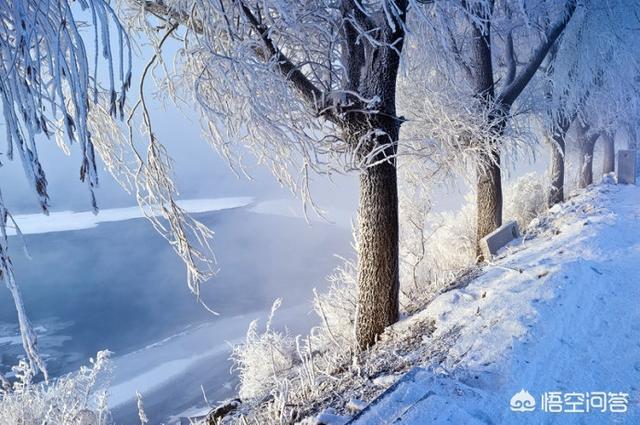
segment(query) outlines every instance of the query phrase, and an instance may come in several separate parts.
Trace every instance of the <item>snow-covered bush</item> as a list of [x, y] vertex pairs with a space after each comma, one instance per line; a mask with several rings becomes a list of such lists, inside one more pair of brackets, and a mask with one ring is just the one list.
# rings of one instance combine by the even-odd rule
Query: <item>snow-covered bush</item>
[[258, 320], [252, 321], [248, 329], [244, 343], [234, 347], [231, 358], [234, 363], [234, 368], [238, 373], [240, 381], [239, 394], [243, 400], [259, 399], [271, 393], [277, 386], [283, 375], [293, 367], [296, 353], [295, 339], [286, 331], [280, 333], [272, 328], [273, 316], [281, 304], [281, 299], [277, 299], [273, 305], [263, 333], [258, 330]]
[[441, 213], [428, 213], [419, 218], [414, 215], [401, 224], [406, 227], [401, 242], [401, 251], [403, 260], [401, 278], [401, 304], [405, 310], [411, 311], [422, 306], [432, 298], [435, 294], [454, 280], [460, 271], [472, 266], [475, 262], [475, 225], [476, 213], [474, 196], [471, 194], [466, 196], [465, 202], [459, 210]]
[[521, 231], [525, 232], [530, 222], [541, 214], [546, 210], [547, 201], [547, 192], [548, 186], [540, 175], [533, 173], [529, 173], [519, 178], [509, 185], [507, 185], [504, 195], [503, 217], [505, 221], [510, 220], [516, 220]]
[[293, 405], [303, 405], [308, 401], [316, 399], [321, 388], [333, 379], [332, 374], [350, 364], [355, 344], [354, 327], [357, 289], [356, 280], [356, 266], [354, 261], [342, 258], [342, 262], [328, 278], [328, 289], [314, 292], [313, 308], [320, 319], [320, 324], [312, 329], [308, 336], [293, 336], [286, 332], [279, 332], [273, 329], [272, 322], [282, 300], [275, 301], [263, 332], [259, 330], [257, 321], [251, 322], [244, 342], [234, 347], [231, 358], [240, 378], [239, 396], [243, 399], [243, 408], [251, 410], [251, 406], [259, 405], [268, 397], [269, 401], [261, 408], [258, 423], [289, 423], [295, 421], [295, 410], [287, 407]]
[[[425, 212], [421, 218], [415, 211], [410, 215], [405, 215], [402, 224], [405, 228], [401, 242], [403, 265], [401, 284], [402, 305], [411, 310], [424, 304], [434, 297], [437, 293], [457, 279], [464, 270], [474, 265], [476, 261], [476, 212], [475, 193], [467, 193], [464, 203], [458, 210], [441, 213]], [[531, 221], [546, 210], [546, 186], [541, 176], [531, 172], [506, 185], [504, 192], [503, 221], [516, 220], [523, 233]]]
[[332, 343], [339, 347], [348, 347], [353, 345], [355, 341], [354, 328], [356, 309], [357, 282], [356, 277], [357, 272], [355, 260], [342, 259], [342, 264], [338, 266], [328, 278], [329, 285], [325, 291], [319, 292], [314, 289], [314, 298], [313, 305], [315, 313], [322, 319], [322, 324], [314, 332], [319, 344], [323, 345]]
[[48, 424], [63, 425], [107, 425], [111, 419], [107, 407], [107, 388], [111, 375], [112, 366], [109, 357], [110, 353], [106, 351], [97, 352], [96, 358], [91, 360], [91, 367], [81, 367], [79, 371], [57, 379], [48, 384], [44, 383], [33, 383], [34, 371], [25, 360], [13, 368], [16, 379], [11, 389], [3, 393], [0, 402], [0, 423], [5, 424], [36, 425]]

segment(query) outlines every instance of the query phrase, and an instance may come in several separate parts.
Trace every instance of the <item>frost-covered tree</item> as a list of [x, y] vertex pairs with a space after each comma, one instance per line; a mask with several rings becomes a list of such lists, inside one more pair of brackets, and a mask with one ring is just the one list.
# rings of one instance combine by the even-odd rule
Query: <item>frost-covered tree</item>
[[576, 140], [579, 150], [578, 173], [579, 173], [578, 186], [583, 189], [593, 183], [593, 160], [595, 143], [600, 137], [601, 133], [590, 125], [580, 120], [578, 120], [576, 124]]
[[[323, 174], [357, 170], [360, 182], [360, 202], [358, 212], [358, 294], [356, 332], [358, 345], [363, 348], [372, 344], [385, 327], [398, 319], [398, 195], [395, 157], [402, 118], [396, 115], [396, 78], [400, 63], [406, 29], [406, 17], [410, 8], [419, 7], [413, 0], [362, 1], [358, 0], [288, 0], [134, 1], [125, 12], [130, 22], [147, 32], [152, 39], [161, 42], [163, 34], [176, 31], [183, 40], [183, 47], [176, 57], [177, 69], [171, 70], [165, 82], [175, 88], [175, 98], [194, 98], [199, 106], [205, 133], [216, 149], [228, 158], [233, 167], [242, 168], [242, 153], [250, 152], [283, 183], [309, 200], [308, 184], [311, 172]], [[165, 30], [159, 36], [154, 29], [162, 22]]]
[[[470, 17], [471, 47], [470, 76], [475, 93], [488, 111], [489, 124], [494, 126], [497, 136], [504, 131], [505, 123], [504, 119], [509, 113], [514, 103], [529, 83], [552, 47], [565, 28], [576, 8], [576, 0], [569, 0], [565, 2], [560, 2], [563, 8], [557, 17], [545, 7], [542, 14], [527, 15], [525, 8], [525, 21], [514, 19], [514, 8], [521, 5], [505, 2], [496, 6], [493, 1], [479, 6], [472, 3], [466, 5]], [[502, 190], [500, 160], [500, 146], [497, 144], [486, 161], [487, 167], [478, 167], [477, 188], [477, 237], [478, 241], [502, 224]], [[504, 72], [496, 75], [493, 69], [493, 46], [498, 43], [491, 37], [492, 23], [500, 9], [504, 9], [504, 14], [507, 19], [503, 34], [505, 38], [503, 51], [505, 67]], [[517, 38], [522, 25], [531, 19], [540, 28], [537, 42], [528, 34], [523, 37], [528, 42], [517, 51]], [[501, 87], [496, 90], [498, 80], [502, 80]], [[518, 61], [523, 61], [522, 65], [518, 65]]]
[[[593, 167], [594, 151], [598, 139], [604, 146], [604, 174], [613, 171], [614, 165], [614, 148], [613, 137], [618, 128], [624, 127], [631, 120], [635, 119], [637, 106], [635, 100], [630, 99], [629, 92], [634, 84], [632, 76], [637, 68], [635, 60], [630, 59], [629, 62], [616, 64], [613, 55], [607, 55], [610, 62], [600, 67], [601, 71], [590, 87], [585, 101], [581, 104], [574, 122], [576, 130], [575, 144], [578, 149], [578, 186], [583, 189], [594, 182]], [[628, 56], [623, 52], [616, 52], [616, 56]]]
[[577, 114], [577, 106], [572, 107], [570, 111], [566, 103], [569, 90], [583, 90], [576, 87], [557, 88], [553, 83], [554, 67], [556, 58], [565, 37], [562, 37], [553, 47], [549, 53], [544, 69], [544, 104], [547, 108], [542, 108], [544, 134], [543, 138], [550, 148], [549, 175], [549, 184], [548, 197], [546, 201], [547, 206], [550, 207], [564, 200], [565, 159], [566, 151], [565, 138]]
[[[424, 67], [422, 91], [416, 91], [428, 100], [423, 112], [426, 132], [422, 138], [433, 138], [439, 144], [473, 156], [476, 167], [475, 185], [477, 200], [477, 241], [498, 227], [502, 221], [502, 206], [501, 157], [513, 140], [525, 141], [522, 120], [518, 119], [529, 106], [521, 95], [530, 92], [527, 88], [549, 52], [570, 21], [576, 8], [576, 1], [499, 1], [489, 0], [471, 1], [461, 0], [446, 2], [430, 2], [423, 13], [431, 18], [430, 25], [423, 25], [421, 29], [424, 39], [434, 41], [427, 44], [433, 55], [420, 64]], [[523, 105], [519, 108], [513, 108], [518, 102]]]
[[547, 206], [550, 207], [564, 200], [565, 161], [566, 147], [565, 139], [571, 125], [572, 119], [563, 114], [555, 119], [546, 134], [546, 140], [550, 147], [549, 189], [547, 202]]
[[601, 140], [605, 143], [606, 163], [605, 170], [612, 170], [611, 136], [620, 128], [628, 128], [630, 123], [637, 121], [637, 96], [633, 95], [637, 85], [636, 79], [638, 63], [635, 53], [639, 40], [637, 31], [639, 7], [638, 3], [621, 0], [608, 0], [604, 2], [582, 2], [577, 9], [574, 17], [567, 27], [559, 43], [551, 54], [543, 77], [546, 81], [543, 120], [551, 147], [549, 207], [563, 200], [565, 167], [565, 140], [570, 127], [575, 127], [577, 147], [580, 151], [580, 186], [588, 184], [593, 180], [592, 171], [593, 150], [598, 134], [602, 134]]

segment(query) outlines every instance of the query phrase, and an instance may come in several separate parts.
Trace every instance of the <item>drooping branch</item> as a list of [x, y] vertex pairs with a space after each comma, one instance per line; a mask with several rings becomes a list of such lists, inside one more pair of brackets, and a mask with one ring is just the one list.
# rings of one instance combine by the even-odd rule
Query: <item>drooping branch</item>
[[[98, 181], [97, 165], [92, 134], [88, 117], [95, 107], [105, 107], [108, 115], [122, 117], [126, 96], [131, 80], [131, 51], [127, 34], [117, 18], [109, 2], [105, 0], [84, 0], [77, 3], [69, 0], [0, 0], [0, 102], [6, 130], [6, 158], [12, 160], [16, 151], [42, 211], [47, 214], [49, 206], [46, 175], [38, 154], [37, 144], [42, 137], [55, 137], [58, 144], [66, 150], [68, 144], [79, 144], [81, 158], [80, 177], [88, 186], [94, 212], [98, 210], [94, 194]], [[24, 348], [33, 370], [42, 372], [47, 379], [46, 365], [37, 351], [35, 334], [28, 319], [14, 275], [12, 262], [9, 255], [6, 229], [11, 217], [0, 195], [0, 277], [9, 289], [14, 299]], [[87, 35], [81, 34], [80, 9], [85, 10], [91, 17], [93, 53], [86, 46]], [[101, 87], [99, 77], [106, 77], [106, 90]]]

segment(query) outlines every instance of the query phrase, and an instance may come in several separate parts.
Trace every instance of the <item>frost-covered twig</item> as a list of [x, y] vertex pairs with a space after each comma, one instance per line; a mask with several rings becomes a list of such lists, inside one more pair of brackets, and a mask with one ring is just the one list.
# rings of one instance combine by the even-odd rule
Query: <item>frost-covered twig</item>
[[145, 424], [149, 423], [149, 421], [146, 415], [144, 408], [142, 396], [139, 392], [136, 392], [136, 403], [138, 415], [140, 422], [141, 425], [145, 425]]
[[82, 366], [79, 371], [60, 377], [48, 383], [33, 383], [33, 377], [38, 371], [31, 368], [28, 362], [22, 361], [12, 368], [16, 378], [12, 390], [3, 394], [0, 406], [0, 418], [4, 424], [40, 425], [44, 424], [71, 425], [83, 424], [108, 425], [111, 419], [107, 406], [107, 388], [110, 380], [112, 369], [109, 351], [97, 352], [95, 359], [91, 359], [91, 367]]
[[131, 80], [131, 64], [129, 40], [109, 3], [103, 0], [84, 0], [79, 3], [79, 8], [86, 10], [93, 23], [93, 59], [89, 54], [80, 30], [78, 6], [67, 0], [1, 0], [0, 5], [0, 91], [7, 139], [7, 158], [12, 159], [16, 150], [43, 212], [48, 212], [47, 181], [38, 154], [36, 139], [41, 134], [47, 137], [56, 136], [79, 144], [82, 154], [80, 173], [81, 179], [86, 182], [90, 191], [93, 206], [97, 210], [93, 190], [98, 184], [95, 155], [88, 124], [88, 113], [101, 88], [98, 81], [98, 68], [105, 68], [100, 73], [106, 76], [108, 106], [110, 115], [122, 114], [127, 91]]
[[[87, 183], [93, 208], [98, 212], [93, 190], [98, 184], [96, 161], [88, 117], [94, 103], [98, 103], [98, 93], [104, 91], [98, 80], [98, 67], [105, 69], [99, 73], [108, 80], [105, 107], [111, 116], [122, 115], [127, 91], [131, 80], [131, 64], [129, 40], [108, 2], [103, 0], [83, 0], [75, 4], [67, 0], [0, 0], [0, 99], [6, 131], [6, 156], [10, 161], [17, 152], [25, 173], [44, 213], [48, 213], [49, 203], [46, 177], [38, 153], [36, 142], [39, 136], [50, 137], [55, 136], [59, 145], [66, 148], [66, 144], [78, 143], [81, 153], [80, 179]], [[12, 294], [18, 314], [23, 344], [33, 371], [41, 371], [48, 380], [45, 363], [37, 352], [35, 334], [29, 322], [15, 278], [9, 253], [6, 226], [11, 217], [0, 195], [0, 275]], [[93, 58], [89, 53], [80, 29], [80, 8], [91, 18], [93, 31]]]
[[45, 363], [39, 354], [37, 348], [37, 340], [35, 332], [28, 318], [20, 290], [16, 283], [11, 260], [9, 253], [9, 248], [7, 230], [7, 224], [11, 219], [19, 235], [19, 228], [12, 218], [4, 203], [1, 191], [0, 193], [0, 276], [9, 290], [13, 299], [17, 312], [21, 336], [24, 349], [30, 364], [31, 370], [42, 372], [46, 381], [48, 381], [48, 375]]
[[[171, 178], [171, 161], [164, 146], [159, 142], [154, 133], [150, 114], [145, 97], [145, 82], [148, 74], [158, 59], [164, 43], [178, 26], [174, 25], [168, 29], [158, 45], [158, 51], [144, 68], [139, 88], [139, 100], [128, 115], [129, 137], [128, 142], [136, 164], [135, 172], [123, 167], [118, 171], [131, 177], [122, 181], [133, 181], [137, 200], [143, 211], [155, 228], [170, 244], [186, 265], [189, 288], [203, 305], [200, 295], [200, 284], [214, 275], [215, 258], [209, 242], [214, 234], [203, 224], [188, 216], [184, 210], [178, 206], [176, 199], [176, 189]], [[137, 109], [142, 110], [143, 128], [148, 140], [145, 156], [135, 146], [132, 124]], [[161, 220], [165, 220], [169, 224], [167, 228]], [[216, 313], [204, 305], [211, 313]]]

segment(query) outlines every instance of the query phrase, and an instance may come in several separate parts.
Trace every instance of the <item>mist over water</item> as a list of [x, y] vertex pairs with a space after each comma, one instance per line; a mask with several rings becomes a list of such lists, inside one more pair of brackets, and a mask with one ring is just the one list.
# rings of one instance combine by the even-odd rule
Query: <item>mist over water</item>
[[[119, 357], [138, 350], [149, 351], [145, 355], [148, 360], [141, 368], [161, 367], [173, 354], [156, 354], [158, 363], [154, 363], [154, 347], [148, 346], [174, 335], [196, 331], [204, 324], [209, 324], [204, 337], [213, 340], [198, 342], [198, 347], [190, 349], [192, 357], [224, 345], [217, 364], [207, 366], [208, 379], [196, 373], [193, 392], [181, 393], [180, 408], [202, 400], [200, 384], [210, 388], [213, 402], [217, 393], [228, 394], [234, 390], [229, 370], [227, 341], [242, 338], [249, 321], [268, 311], [275, 298], [283, 297], [285, 308], [298, 307], [293, 326], [304, 327], [315, 321], [310, 303], [313, 287], [323, 288], [326, 277], [339, 261], [332, 254], [351, 255], [349, 228], [319, 222], [307, 223], [302, 219], [250, 212], [250, 206], [199, 214], [195, 216], [215, 231], [214, 247], [220, 269], [216, 277], [202, 286], [202, 301], [221, 315], [215, 316], [206, 311], [188, 290], [184, 266], [169, 246], [144, 218], [100, 224], [96, 228], [25, 236], [31, 260], [19, 250], [19, 238], [11, 237], [16, 274], [30, 318], [38, 330], [40, 347], [47, 360], [50, 373], [55, 376], [75, 370], [99, 350], [108, 349], [114, 352], [117, 381], [123, 381], [117, 370]], [[16, 313], [7, 290], [0, 300], [0, 348], [3, 372], [15, 363], [23, 351], [18, 337]], [[159, 420], [166, 414], [174, 413], [171, 404], [162, 403], [147, 413]], [[215, 340], [219, 332], [224, 340]], [[154, 396], [147, 401], [153, 406]], [[216, 322], [225, 329], [216, 329]]]

